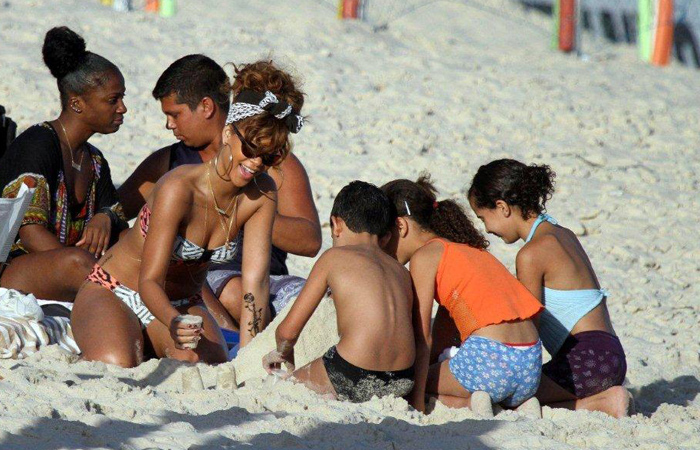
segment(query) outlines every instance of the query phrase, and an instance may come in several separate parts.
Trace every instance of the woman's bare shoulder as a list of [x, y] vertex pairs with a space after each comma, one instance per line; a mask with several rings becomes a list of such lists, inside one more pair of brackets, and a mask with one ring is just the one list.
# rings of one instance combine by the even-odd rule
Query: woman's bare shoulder
[[159, 179], [153, 190], [152, 197], [169, 197], [173, 196], [185, 199], [190, 199], [193, 194], [193, 173], [197, 168], [193, 166], [184, 165], [176, 168], [168, 172]]

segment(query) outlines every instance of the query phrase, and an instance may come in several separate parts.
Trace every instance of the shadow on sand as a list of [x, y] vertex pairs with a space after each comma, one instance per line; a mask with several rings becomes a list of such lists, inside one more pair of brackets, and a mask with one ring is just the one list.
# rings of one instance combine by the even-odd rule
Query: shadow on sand
[[687, 406], [700, 394], [700, 380], [694, 376], [686, 375], [677, 377], [673, 381], [662, 380], [658, 380], [646, 386], [636, 389], [630, 389], [634, 396], [638, 411], [646, 415], [651, 415], [658, 409], [660, 405], [665, 403], [674, 405]]
[[[0, 440], [0, 448], [17, 450], [42, 449], [49, 450], [99, 448], [130, 450], [154, 448], [163, 449], [201, 449], [244, 448], [249, 449], [300, 448], [340, 449], [350, 445], [365, 448], [393, 450], [397, 449], [464, 448], [483, 450], [496, 448], [484, 443], [480, 436], [499, 427], [499, 422], [494, 420], [466, 420], [438, 425], [420, 426], [392, 418], [385, 418], [379, 423], [360, 422], [352, 424], [328, 423], [306, 420], [309, 424], [308, 429], [298, 435], [287, 432], [269, 433], [262, 432], [267, 423], [287, 417], [282, 413], [248, 413], [244, 408], [232, 408], [198, 416], [170, 412], [148, 418], [151, 423], [143, 424], [103, 417], [95, 421], [98, 425], [91, 425], [58, 417], [50, 418], [39, 418], [31, 425], [25, 427], [14, 434], [5, 433]], [[197, 433], [196, 444], [186, 437]], [[254, 434], [249, 440], [244, 436]], [[435, 441], [439, 434], [439, 443]]]

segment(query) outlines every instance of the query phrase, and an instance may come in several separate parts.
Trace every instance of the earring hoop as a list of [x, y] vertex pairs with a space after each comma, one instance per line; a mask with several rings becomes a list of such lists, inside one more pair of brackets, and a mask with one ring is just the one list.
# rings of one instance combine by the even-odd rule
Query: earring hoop
[[[229, 144], [225, 142], [222, 146], [215, 158], [215, 172], [217, 176], [221, 179], [225, 181], [231, 181], [230, 172], [233, 165], [233, 159], [232, 150]], [[229, 174], [228, 179], [223, 175], [219, 173], [218, 166], [219, 158], [225, 147], [229, 147], [229, 163], [228, 167], [224, 169], [224, 174]]]

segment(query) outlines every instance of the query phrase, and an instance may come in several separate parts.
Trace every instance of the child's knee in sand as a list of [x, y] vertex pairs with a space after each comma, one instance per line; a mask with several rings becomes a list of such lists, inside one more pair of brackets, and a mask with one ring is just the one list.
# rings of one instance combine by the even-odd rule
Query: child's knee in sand
[[494, 404], [489, 394], [483, 391], [476, 391], [465, 397], [453, 396], [443, 394], [427, 396], [426, 403], [426, 412], [431, 413], [435, 408], [438, 402], [449, 408], [468, 408], [481, 418], [491, 418], [499, 412], [505, 409], [511, 409], [531, 418], [542, 418], [542, 411], [539, 401], [534, 397], [529, 398], [519, 405], [514, 407], [508, 407], [498, 403]]
[[627, 417], [636, 414], [635, 402], [631, 393], [624, 386], [614, 386], [604, 391], [585, 398], [570, 400], [546, 403], [546, 405], [554, 408], [561, 408], [573, 410], [585, 410], [602, 412], [616, 418]]

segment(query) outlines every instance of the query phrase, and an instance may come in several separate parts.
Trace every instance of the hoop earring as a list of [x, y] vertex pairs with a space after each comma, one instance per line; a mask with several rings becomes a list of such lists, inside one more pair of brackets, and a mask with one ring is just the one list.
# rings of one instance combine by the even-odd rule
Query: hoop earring
[[219, 178], [225, 181], [231, 181], [230, 175], [227, 178], [223, 175], [219, 173], [218, 167], [218, 163], [219, 157], [223, 151], [224, 148], [227, 147], [229, 148], [229, 162], [228, 167], [224, 169], [224, 174], [230, 174], [230, 171], [233, 165], [233, 159], [232, 150], [229, 144], [225, 142], [215, 158], [215, 172]]

